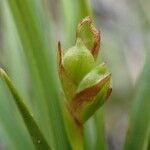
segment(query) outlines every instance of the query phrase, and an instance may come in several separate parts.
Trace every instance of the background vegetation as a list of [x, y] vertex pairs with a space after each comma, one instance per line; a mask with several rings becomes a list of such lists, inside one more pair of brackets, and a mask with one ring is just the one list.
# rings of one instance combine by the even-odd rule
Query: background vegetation
[[[67, 136], [60, 106], [61, 88], [57, 72], [56, 61], [57, 40], [62, 41], [63, 49], [71, 47], [75, 42], [75, 32], [77, 24], [82, 18], [88, 15], [92, 16], [95, 21], [96, 26], [101, 30], [101, 46], [98, 62], [104, 61], [108, 64], [113, 76], [113, 91], [112, 95], [106, 104], [85, 124], [84, 131], [84, 149], [89, 150], [102, 149], [118, 150], [122, 149], [129, 150], [148, 150], [150, 138], [150, 71], [150, 14], [150, 1], [146, 0], [129, 1], [129, 0], [120, 1], [110, 0], [92, 0], [94, 1], [80, 0], [73, 1], [67, 0], [0, 0], [0, 67], [5, 69], [15, 84], [17, 88], [26, 100], [25, 102], [28, 106], [50, 146], [54, 149], [70, 149], [70, 143]], [[35, 149], [33, 145], [23, 121], [15, 104], [13, 98], [4, 82], [0, 79], [0, 149], [17, 150]]]

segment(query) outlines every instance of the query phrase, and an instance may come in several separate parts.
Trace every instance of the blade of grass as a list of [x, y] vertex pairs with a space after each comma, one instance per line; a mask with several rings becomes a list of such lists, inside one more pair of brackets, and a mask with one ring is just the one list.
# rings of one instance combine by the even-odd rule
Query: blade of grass
[[104, 109], [102, 108], [98, 110], [94, 116], [94, 117], [89, 120], [88, 121], [85, 126], [84, 134], [85, 132], [84, 139], [84, 145], [86, 150], [90, 150], [92, 149], [97, 150], [101, 149], [99, 150], [106, 150], [107, 148], [106, 137], [105, 133], [104, 120]]
[[148, 39], [149, 33], [149, 28], [150, 22], [148, 17], [147, 19], [147, 15], [144, 9], [143, 9], [141, 1], [137, 1], [137, 6], [139, 14], [140, 17], [141, 15], [143, 20], [145, 20], [141, 22], [141, 26], [144, 34], [143, 33], [144, 41], [146, 52], [145, 64], [144, 65], [143, 70], [138, 83], [137, 86], [138, 87], [136, 92], [135, 99], [133, 105], [133, 109], [131, 113], [128, 132], [126, 138], [125, 142], [124, 147], [125, 150], [129, 150], [133, 149], [140, 150], [147, 150], [149, 149], [150, 131], [150, 100], [149, 102], [150, 94], [149, 90], [150, 86], [150, 69], [149, 64], [150, 64], [149, 37]]
[[24, 103], [24, 100], [23, 99], [17, 91], [17, 90], [14, 85], [11, 81], [7, 74], [6, 74], [4, 70], [0, 69], [0, 74], [3, 79], [7, 85], [13, 96], [16, 104], [20, 112], [25, 123], [29, 133], [36, 148], [36, 149], [40, 150], [42, 149], [47, 150], [51, 149], [50, 148], [44, 137], [35, 121], [32, 115], [29, 111], [27, 107]]
[[150, 124], [150, 99], [149, 101], [150, 95], [149, 89], [150, 87], [150, 66], [149, 68], [150, 60], [150, 53], [148, 49], [146, 57], [147, 56], [143, 72], [139, 81], [138, 86], [137, 93], [136, 91], [135, 101], [133, 105], [133, 110], [132, 110], [130, 119], [128, 132], [127, 135], [124, 147], [125, 150], [134, 150], [132, 149], [141, 150], [147, 150], [148, 146], [149, 138], [150, 134], [149, 130]]
[[105, 131], [104, 116], [104, 110], [105, 109], [101, 108], [96, 112], [95, 117], [96, 126], [97, 136], [95, 150], [100, 150], [98, 149], [102, 150], [106, 150], [107, 148], [106, 144], [107, 146], [106, 139]]
[[63, 148], [62, 147], [62, 146], [66, 149], [70, 149], [70, 148], [63, 124], [62, 116], [59, 105], [58, 98], [58, 92], [56, 78], [56, 74], [54, 68], [53, 68], [55, 60], [51, 52], [51, 59], [49, 59], [48, 52], [50, 50], [49, 47], [44, 40], [44, 38], [40, 31], [39, 22], [35, 19], [34, 15], [37, 15], [33, 5], [33, 1], [31, 1], [25, 0], [23, 4], [21, 0], [11, 0], [13, 1], [8, 1], [8, 3], [13, 14], [14, 19], [23, 45], [30, 68], [31, 71], [33, 75], [33, 81], [36, 81], [35, 84], [38, 84], [44, 96], [44, 100], [46, 100], [47, 105], [46, 105], [49, 112], [49, 115], [52, 128], [52, 135], [55, 142], [55, 146], [59, 149]]
[[[14, 148], [14, 144], [13, 144], [10, 142], [9, 138], [8, 138], [9, 136], [4, 131], [0, 121], [0, 149], [8, 149], [8, 145], [9, 145], [9, 148], [12, 147], [12, 150], [15, 150], [15, 148]], [[7, 143], [7, 146], [6, 146], [6, 143]], [[7, 142], [6, 142], [7, 141]]]
[[[5, 142], [4, 144], [7, 150], [8, 149], [16, 150], [18, 149], [27, 150], [25, 149], [31, 150], [35, 149], [34, 148], [32, 141], [30, 139], [22, 121], [22, 119], [20, 122], [20, 119], [21, 117], [18, 118], [18, 114], [20, 113], [16, 113], [16, 107], [14, 107], [12, 99], [12, 97], [8, 91], [9, 90], [6, 90], [4, 82], [3, 83], [1, 79], [0, 82], [0, 107], [1, 105], [0, 112], [0, 127], [3, 131], [4, 132], [6, 137], [9, 140], [3, 142]], [[11, 101], [8, 101], [9, 100]]]
[[95, 119], [96, 118], [92, 117], [85, 123], [84, 128], [84, 136], [83, 141], [84, 139], [83, 143], [84, 141], [84, 149], [88, 150], [95, 149], [96, 141], [97, 132], [96, 128]]

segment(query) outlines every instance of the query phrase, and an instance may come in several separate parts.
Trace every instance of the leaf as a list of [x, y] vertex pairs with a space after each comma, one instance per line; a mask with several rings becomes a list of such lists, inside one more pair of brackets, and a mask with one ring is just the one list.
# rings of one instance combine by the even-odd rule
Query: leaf
[[150, 66], [149, 68], [150, 60], [150, 55], [149, 48], [146, 56], [147, 56], [144, 68], [140, 79], [138, 85], [139, 85], [137, 91], [136, 90], [135, 100], [133, 104], [133, 108], [130, 115], [130, 120], [128, 130], [126, 137], [124, 148], [124, 150], [148, 150], [148, 146], [150, 134]]
[[104, 119], [105, 121], [104, 116], [103, 107], [101, 107], [96, 113], [94, 117], [95, 118], [97, 135], [95, 150], [99, 150], [99, 149], [103, 150], [107, 150], [106, 133], [105, 135], [105, 124]]
[[16, 104], [24, 121], [29, 133], [36, 148], [38, 150], [44, 149], [45, 150], [49, 150], [50, 148], [38, 126], [32, 115], [29, 111], [26, 105], [25, 104], [23, 99], [18, 92], [14, 85], [11, 81], [10, 79], [4, 70], [0, 69], [0, 74], [3, 79], [7, 85], [13, 96]]

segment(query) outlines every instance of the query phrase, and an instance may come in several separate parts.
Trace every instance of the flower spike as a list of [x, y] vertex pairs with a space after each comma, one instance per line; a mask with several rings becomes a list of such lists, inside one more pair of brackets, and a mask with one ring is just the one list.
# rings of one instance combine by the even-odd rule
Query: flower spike
[[[94, 26], [92, 20], [89, 16], [87, 16], [78, 24], [76, 32], [76, 41], [75, 45], [70, 48], [62, 54], [61, 45], [59, 41], [58, 44], [58, 58], [59, 74], [63, 89], [67, 102], [67, 108], [71, 115], [75, 123], [78, 127], [85, 123], [96, 111], [99, 108], [104, 104], [109, 97], [112, 91], [112, 77], [108, 70], [107, 66], [105, 63], [99, 64], [101, 65], [96, 65], [96, 58], [98, 54], [100, 45], [100, 33]], [[91, 50], [88, 49], [83, 41], [80, 36], [81, 31], [86, 24], [88, 25], [89, 29], [89, 30], [92, 34], [94, 39], [94, 42]]]

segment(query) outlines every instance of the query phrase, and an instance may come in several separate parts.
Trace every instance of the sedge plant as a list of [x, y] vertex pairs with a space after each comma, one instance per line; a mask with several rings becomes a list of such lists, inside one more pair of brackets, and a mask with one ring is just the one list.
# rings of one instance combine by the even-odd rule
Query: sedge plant
[[[6, 105], [0, 106], [0, 125], [3, 125], [8, 137], [7, 141], [11, 141], [8, 145], [8, 149], [19, 150], [33, 149], [44, 150], [52, 149], [57, 150], [65, 149], [63, 150], [84, 150], [98, 149], [106, 150], [106, 144], [104, 136], [103, 112], [101, 112], [101, 108], [111, 94], [112, 88], [112, 77], [107, 67], [106, 63], [97, 64], [96, 60], [99, 52], [100, 42], [100, 32], [94, 27], [92, 13], [88, 1], [84, 0], [79, 0], [72, 2], [68, 0], [61, 0], [64, 16], [61, 17], [65, 20], [66, 34], [68, 43], [72, 43], [75, 36], [74, 34], [76, 30], [76, 38], [75, 42], [71, 48], [64, 50], [63, 49], [60, 42], [58, 42], [57, 61], [54, 59], [56, 43], [54, 42], [54, 38], [49, 38], [47, 35], [47, 31], [53, 36], [53, 31], [48, 31], [48, 28], [51, 28], [51, 23], [46, 22], [46, 17], [52, 17], [41, 13], [47, 11], [47, 8], [42, 8], [42, 1], [24, 0], [6, 0], [8, 1], [3, 1], [6, 14], [7, 24], [11, 23], [15, 27], [14, 31], [9, 27], [8, 33], [12, 32], [12, 37], [16, 36], [21, 46], [29, 68], [30, 76], [32, 83], [32, 88], [34, 95], [30, 96], [34, 105], [29, 105], [28, 101], [14, 82], [10, 78], [3, 69], [0, 69], [0, 75], [4, 81], [0, 80], [0, 93], [4, 91], [3, 95], [0, 98], [1, 104], [12, 99], [11, 96], [7, 96], [8, 91], [2, 86], [6, 84], [12, 95], [15, 103], [18, 109], [16, 111], [13, 105], [5, 109], [2, 107]], [[135, 98], [134, 108], [131, 112], [131, 117], [125, 142], [124, 147], [125, 150], [148, 150], [150, 138], [150, 115], [149, 106], [150, 108], [149, 93], [149, 63], [150, 57], [148, 49], [147, 52], [147, 56], [143, 72], [141, 76], [138, 89]], [[92, 145], [91, 138], [88, 130], [84, 131], [86, 124], [91, 117], [93, 119], [96, 127], [97, 138], [93, 149], [88, 145]], [[16, 69], [16, 65], [19, 66], [18, 60], [20, 55], [16, 55], [14, 58], [16, 64], [14, 68], [11, 68], [14, 73], [22, 72], [22, 64]], [[62, 92], [57, 84], [56, 71], [58, 72], [62, 88]], [[11, 112], [17, 113], [19, 109], [22, 120], [15, 118], [20, 118], [16, 115], [12, 119]], [[16, 51], [20, 52], [22, 50], [14, 45], [12, 40], [7, 40], [14, 46], [12, 46]], [[81, 33], [85, 28], [87, 27], [85, 39], [82, 38]], [[75, 4], [79, 9], [77, 14], [72, 8]], [[89, 46], [86, 41], [93, 41], [91, 48]], [[19, 83], [26, 83], [23, 80], [17, 79]], [[24, 124], [19, 123], [23, 120]], [[77, 30], [74, 29], [77, 24]], [[15, 51], [11, 54], [14, 56]], [[43, 31], [43, 26], [46, 30]], [[88, 35], [91, 33], [92, 37]], [[16, 128], [18, 132], [14, 131]]]

